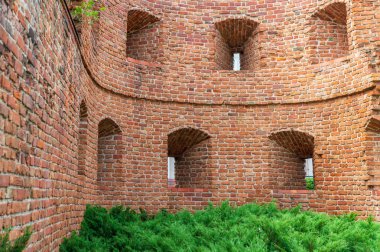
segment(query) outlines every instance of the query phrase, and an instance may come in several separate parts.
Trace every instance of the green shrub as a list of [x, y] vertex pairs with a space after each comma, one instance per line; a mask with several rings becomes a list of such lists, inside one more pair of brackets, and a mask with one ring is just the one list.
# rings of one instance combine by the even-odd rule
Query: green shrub
[[83, 16], [86, 16], [89, 24], [91, 24], [99, 19], [99, 15], [102, 10], [103, 12], [106, 8], [103, 6], [98, 9], [95, 8], [95, 4], [100, 0], [86, 0], [88, 1], [83, 0], [81, 4], [75, 7], [71, 13], [74, 19], [81, 21]]
[[9, 238], [10, 229], [4, 231], [3, 234], [0, 234], [0, 252], [20, 252], [24, 250], [31, 235], [31, 232], [30, 227], [27, 227], [23, 235], [19, 237], [13, 242], [10, 241]]
[[249, 251], [280, 251], [303, 252], [320, 251], [318, 252], [380, 251], [380, 224], [374, 223], [372, 217], [364, 221], [355, 221], [356, 215], [330, 216], [326, 214], [302, 211], [300, 207], [284, 210], [279, 210], [274, 203], [265, 205], [249, 204], [239, 207], [232, 207], [226, 202], [217, 208], [210, 204], [205, 210], [192, 213], [185, 210], [173, 215], [163, 210], [154, 216], [147, 216], [144, 211], [136, 212], [128, 208], [116, 207], [109, 210], [96, 206], [88, 206], [79, 233], [73, 233], [69, 239], [65, 239], [60, 248], [60, 252], [91, 251]]
[[314, 178], [312, 177], [307, 177], [306, 179], [305, 177], [306, 185], [306, 189], [309, 190], [314, 190], [315, 186], [314, 182]]

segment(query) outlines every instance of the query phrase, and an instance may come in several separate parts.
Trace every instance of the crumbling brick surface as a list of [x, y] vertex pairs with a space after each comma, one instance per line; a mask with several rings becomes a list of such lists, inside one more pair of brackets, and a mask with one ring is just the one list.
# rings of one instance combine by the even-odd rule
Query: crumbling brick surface
[[[228, 199], [233, 203], [266, 202], [277, 199], [279, 206], [288, 207], [301, 203], [304, 207], [333, 214], [355, 211], [362, 217], [370, 215], [380, 218], [380, 192], [377, 187], [379, 134], [376, 130], [379, 103], [380, 63], [380, 2], [376, 0], [354, 1], [347, 0], [255, 1], [201, 1], [113, 0], [105, 2], [107, 9], [101, 13], [98, 23], [91, 27], [84, 21], [79, 38], [62, 1], [0, 0], [0, 227], [16, 226], [11, 237], [16, 237], [24, 227], [31, 225], [34, 231], [27, 251], [57, 251], [61, 240], [79, 227], [86, 204], [114, 205], [120, 204], [155, 212], [164, 207], [174, 212], [184, 207], [193, 210]], [[233, 71], [220, 68], [228, 55], [215, 25], [223, 20], [250, 19], [258, 24], [246, 43], [254, 51], [248, 51], [252, 61], [245, 71]], [[305, 132], [314, 137], [314, 161], [315, 191], [305, 191], [301, 182], [302, 163], [297, 155], [267, 137], [284, 129]], [[167, 161], [170, 133], [187, 128], [199, 129], [210, 137], [200, 142], [178, 137], [192, 147], [181, 156], [182, 187], [168, 187]], [[128, 41], [128, 14], [129, 10], [138, 10], [156, 17], [158, 21], [138, 30], [139, 35], [135, 42]], [[159, 34], [154, 45], [150, 44], [153, 34]], [[144, 29], [148, 40], [144, 50]]]

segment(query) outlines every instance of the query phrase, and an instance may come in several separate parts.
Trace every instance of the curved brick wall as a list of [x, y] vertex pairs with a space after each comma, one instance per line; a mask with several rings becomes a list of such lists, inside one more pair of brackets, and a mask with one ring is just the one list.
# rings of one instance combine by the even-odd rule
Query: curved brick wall
[[[333, 213], [356, 211], [363, 217], [371, 214], [379, 218], [380, 178], [376, 171], [379, 150], [378, 135], [380, 64], [380, 31], [378, 27], [380, 4], [376, 1], [265, 1], [261, 4], [251, 1], [118, 1], [107, 1], [107, 9], [93, 27], [83, 27], [79, 44], [63, 2], [0, 0], [0, 162], [0, 227], [15, 226], [12, 237], [18, 236], [24, 226], [32, 225], [34, 232], [27, 251], [57, 251], [62, 239], [78, 228], [87, 203], [109, 206], [119, 204], [156, 211], [163, 207], [173, 211], [183, 208], [199, 209], [211, 201], [216, 203], [226, 199], [238, 204], [255, 201], [266, 202], [277, 199], [279, 204], [286, 207], [301, 203], [306, 208]], [[224, 49], [215, 41], [225, 39], [218, 35], [214, 24], [228, 19], [250, 19], [258, 24], [244, 51], [254, 55], [256, 61], [250, 65], [253, 69], [236, 72], [218, 69], [215, 53]], [[302, 190], [294, 167], [303, 168], [300, 157], [270, 139], [270, 135], [287, 130], [302, 132], [314, 138], [314, 172], [316, 189], [311, 191]], [[169, 134], [180, 131], [185, 153], [178, 153], [181, 179], [176, 187], [168, 187], [167, 170]], [[338, 15], [339, 22], [332, 27], [339, 41], [329, 36], [317, 36], [331, 10], [324, 7], [339, 2], [332, 7], [342, 10], [342, 3], [346, 3], [347, 41], [339, 32], [345, 29], [340, 23], [343, 15]], [[128, 12], [138, 17], [141, 10], [157, 18], [145, 28], [128, 33]], [[317, 38], [324, 38], [347, 51], [347, 55], [322, 48], [315, 54]], [[155, 50], [143, 50], [144, 32], [147, 38], [156, 37]], [[189, 128], [201, 131], [209, 137], [200, 142], [185, 140], [199, 135]], [[132, 50], [142, 50], [140, 56]]]

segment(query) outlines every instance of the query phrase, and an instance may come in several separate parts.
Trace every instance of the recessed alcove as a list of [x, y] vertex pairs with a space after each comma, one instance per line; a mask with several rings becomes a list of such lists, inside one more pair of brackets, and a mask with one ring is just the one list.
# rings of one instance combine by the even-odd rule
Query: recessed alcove
[[366, 125], [365, 138], [365, 158], [368, 174], [367, 180], [367, 184], [369, 189], [376, 189], [376, 190], [380, 189], [380, 115], [376, 115], [369, 119]]
[[112, 186], [116, 186], [118, 179], [123, 176], [121, 175], [125, 172], [122, 166], [122, 133], [120, 127], [111, 119], [107, 118], [102, 120], [99, 124], [98, 129], [98, 165], [97, 178], [98, 184], [103, 188], [109, 188]]
[[210, 136], [205, 132], [201, 130], [189, 127], [179, 129], [173, 132], [168, 135], [168, 183], [170, 187], [187, 188], [207, 188], [211, 183], [211, 172], [209, 168], [210, 142]]
[[349, 44], [347, 28], [347, 9], [345, 3], [333, 3], [314, 13], [309, 21], [309, 38], [307, 50], [309, 54], [310, 64], [318, 64], [349, 55]]
[[[258, 23], [252, 20], [244, 18], [239, 18], [237, 19], [228, 19], [215, 23], [216, 32], [215, 49], [215, 60], [218, 70], [233, 70], [237, 71], [242, 70], [253, 70], [257, 64], [259, 56], [258, 50], [259, 44], [257, 31]], [[240, 60], [237, 64], [236, 60]]]
[[127, 57], [142, 61], [157, 62], [162, 55], [162, 51], [160, 47], [161, 40], [160, 31], [160, 19], [153, 15], [147, 12], [140, 10], [128, 10], [127, 27]]
[[273, 177], [276, 181], [276, 189], [287, 190], [302, 190], [306, 189], [306, 178], [314, 179], [313, 155], [314, 153], [314, 137], [307, 133], [292, 129], [273, 132], [269, 135], [269, 139], [275, 143], [272, 149], [272, 161], [271, 165], [273, 169]]
[[86, 160], [87, 155], [88, 127], [88, 110], [85, 102], [83, 100], [80, 106], [79, 124], [78, 145], [78, 174], [81, 175], [85, 175], [85, 172], [87, 164]]

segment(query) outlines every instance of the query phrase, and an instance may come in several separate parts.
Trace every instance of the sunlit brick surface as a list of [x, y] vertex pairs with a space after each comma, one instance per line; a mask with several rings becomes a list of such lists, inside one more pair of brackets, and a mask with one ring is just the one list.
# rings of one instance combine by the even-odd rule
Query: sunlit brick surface
[[[370, 215], [380, 218], [379, 128], [380, 84], [380, 2], [376, 0], [351, 1], [347, 0], [254, 1], [186, 0], [109, 0], [97, 23], [92, 26], [85, 22], [75, 24], [81, 28], [78, 38], [63, 1], [0, 0], [0, 227], [15, 227], [11, 234], [14, 239], [29, 224], [34, 231], [27, 251], [57, 251], [61, 240], [79, 227], [86, 204], [114, 205], [119, 204], [154, 212], [162, 208], [174, 211], [184, 208], [194, 210], [229, 199], [231, 203], [266, 202], [276, 199], [280, 206], [289, 207], [301, 203], [304, 208], [336, 214], [353, 211], [364, 217]], [[305, 133], [306, 140], [313, 136], [315, 191], [305, 190], [302, 158], [288, 145], [278, 143], [269, 136], [284, 131]], [[168, 154], [178, 150], [176, 187], [168, 185]], [[231, 71], [231, 46], [243, 46], [242, 71]], [[312, 148], [300, 138], [292, 143], [295, 149]], [[176, 148], [171, 149], [170, 135], [177, 133]], [[279, 143], [292, 141], [291, 136]], [[148, 21], [137, 20], [149, 16]], [[229, 44], [230, 40], [242, 43]]]

